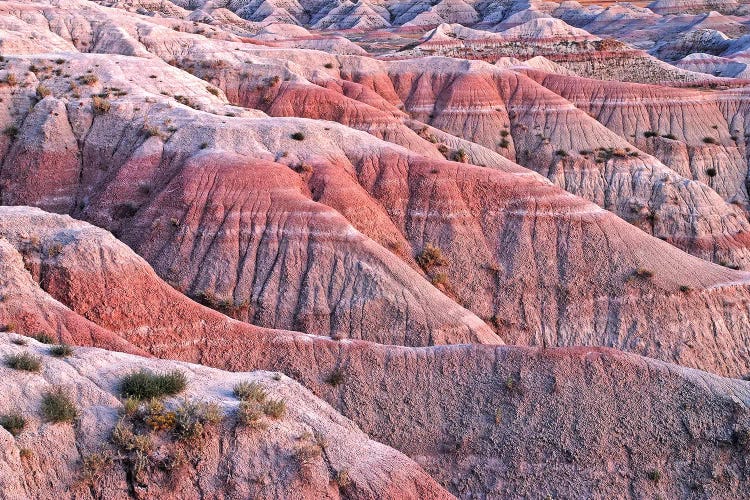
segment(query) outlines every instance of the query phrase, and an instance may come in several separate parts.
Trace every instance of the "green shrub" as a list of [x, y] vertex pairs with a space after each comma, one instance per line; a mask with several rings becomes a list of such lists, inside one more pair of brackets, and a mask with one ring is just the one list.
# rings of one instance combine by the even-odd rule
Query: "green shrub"
[[735, 270], [739, 270], [741, 268], [737, 265], [723, 260], [718, 261], [719, 265]]
[[644, 133], [644, 137], [648, 138], [657, 137], [660, 135], [658, 132], [652, 131], [645, 131]]
[[432, 267], [448, 265], [446, 259], [442, 256], [442, 252], [440, 248], [430, 243], [427, 243], [420, 254], [416, 258], [417, 264], [427, 273]]
[[305, 134], [301, 132], [296, 132], [291, 135], [292, 140], [293, 139], [299, 141], [301, 141], [305, 139]]
[[160, 136], [160, 131], [158, 127], [154, 126], [144, 126], [144, 133], [149, 137]]
[[120, 448], [125, 451], [138, 451], [147, 453], [151, 451], [153, 447], [153, 442], [148, 434], [141, 435], [134, 432], [133, 428], [121, 419], [115, 426], [112, 432], [111, 441]]
[[107, 113], [111, 109], [111, 105], [107, 98], [98, 96], [92, 96], [92, 105], [93, 111], [95, 115], [101, 115]]
[[233, 392], [236, 397], [242, 401], [247, 401], [252, 400], [263, 403], [267, 397], [267, 393], [260, 383], [254, 382], [240, 382], [234, 386]]
[[255, 429], [261, 428], [265, 426], [265, 424], [262, 419], [264, 413], [263, 408], [260, 403], [254, 400], [247, 400], [241, 402], [238, 408], [238, 419], [242, 424]]
[[468, 161], [468, 153], [462, 148], [461, 148], [452, 153], [451, 160], [457, 162], [463, 163], [467, 163]]
[[35, 335], [34, 336], [33, 338], [39, 342], [45, 344], [52, 344], [56, 341], [55, 340], [52, 336], [48, 334], [43, 332], [40, 332]]
[[302, 443], [296, 449], [296, 458], [300, 466], [304, 467], [309, 466], [318, 460], [322, 453], [321, 448], [315, 444], [311, 443]]
[[133, 432], [133, 428], [126, 424], [124, 421], [120, 420], [115, 426], [110, 437], [110, 441], [118, 447], [126, 451], [130, 451], [132, 448], [133, 439], [135, 438], [135, 432]]
[[26, 424], [26, 419], [19, 413], [13, 413], [0, 415], [0, 426], [7, 430], [11, 435], [16, 436], [23, 430]]
[[330, 386], [336, 387], [342, 384], [346, 380], [346, 375], [344, 371], [336, 367], [329, 375], [326, 381]]
[[717, 144], [718, 142], [715, 138], [711, 137], [704, 137], [703, 140], [704, 143], [709, 144]]
[[78, 416], [78, 411], [75, 404], [72, 400], [61, 387], [55, 387], [43, 394], [41, 408], [42, 414], [46, 421], [57, 423], [73, 421]]
[[647, 472], [647, 476], [651, 481], [655, 482], [655, 483], [660, 481], [661, 477], [661, 475], [660, 471], [656, 469], [653, 469]]
[[81, 480], [86, 484], [93, 486], [101, 481], [107, 470], [110, 469], [113, 463], [113, 459], [111, 455], [107, 453], [93, 453], [82, 457], [81, 470]]
[[67, 357], [73, 354], [73, 348], [66, 344], [61, 344], [50, 347], [49, 352], [52, 356], [57, 357]]
[[717, 175], [717, 171], [716, 168], [710, 167], [708, 168], [707, 168], [705, 172], [707, 176], [711, 177], [715, 177]]
[[91, 73], [87, 73], [79, 78], [79, 80], [83, 83], [88, 85], [92, 85], [96, 84], [99, 80], [97, 76]]
[[448, 277], [446, 273], [439, 272], [432, 276], [430, 280], [433, 285], [436, 286], [448, 286], [449, 282]]
[[215, 96], [217, 96], [219, 95], [219, 91], [216, 87], [208, 86], [207, 85], [206, 89], [208, 92]]
[[194, 109], [200, 109], [200, 108], [199, 104], [193, 101], [190, 97], [181, 95], [175, 95], [174, 98], [176, 101], [186, 106], [190, 107]]
[[649, 278], [653, 277], [654, 273], [650, 270], [645, 268], [640, 267], [642, 268], [637, 268], [634, 272], [635, 276], [646, 279]]
[[47, 87], [43, 85], [38, 85], [36, 89], [36, 94], [39, 99], [42, 99], [50, 95], [51, 95], [51, 90]]
[[41, 358], [25, 352], [24, 353], [7, 355], [5, 358], [5, 362], [8, 367], [18, 370], [33, 372], [38, 372], [41, 368]]
[[276, 419], [281, 418], [284, 414], [286, 410], [286, 403], [282, 400], [270, 400], [265, 403], [263, 410], [266, 415]]
[[302, 162], [294, 167], [293, 167], [296, 172], [303, 174], [310, 174], [314, 172], [314, 170], [312, 166], [304, 162]]
[[123, 403], [122, 413], [128, 416], [132, 416], [136, 414], [139, 409], [140, 405], [140, 400], [132, 397], [128, 397], [124, 399]]
[[199, 437], [203, 432], [205, 425], [218, 423], [222, 417], [222, 413], [217, 404], [185, 400], [175, 409], [175, 423], [173, 431], [177, 438], [183, 440], [191, 440]]
[[181, 371], [177, 370], [165, 373], [156, 373], [146, 370], [141, 370], [125, 376], [121, 382], [120, 392], [124, 398], [131, 397], [137, 399], [144, 399], [157, 398], [168, 395], [173, 395], [178, 393], [185, 389], [187, 382], [186, 376]]
[[335, 476], [335, 482], [339, 488], [345, 488], [351, 484], [351, 481], [348, 469], [342, 469], [337, 472]]
[[61, 254], [64, 248], [64, 247], [61, 243], [57, 242], [51, 245], [50, 245], [48, 249], [47, 250], [47, 255], [50, 257], [55, 257]]
[[157, 399], [151, 399], [139, 408], [139, 416], [152, 430], [159, 431], [170, 431], [174, 429], [176, 417], [174, 411], [169, 411], [161, 401]]
[[329, 63], [324, 64], [324, 67], [327, 69], [331, 69], [333, 68], [333, 64], [329, 62]]
[[13, 125], [8, 125], [8, 126], [4, 128], [3, 133], [5, 135], [12, 139], [16, 138], [19, 132], [19, 128], [17, 126]]

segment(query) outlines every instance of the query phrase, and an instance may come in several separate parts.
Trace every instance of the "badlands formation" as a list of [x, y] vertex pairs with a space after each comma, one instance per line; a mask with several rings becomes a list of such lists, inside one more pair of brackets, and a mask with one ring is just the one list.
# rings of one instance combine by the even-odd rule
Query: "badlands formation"
[[619, 2], [318, 0], [44, 0], [0, 1], [0, 499], [53, 498], [413, 498], [746, 498], [750, 493], [750, 4], [742, 0]]

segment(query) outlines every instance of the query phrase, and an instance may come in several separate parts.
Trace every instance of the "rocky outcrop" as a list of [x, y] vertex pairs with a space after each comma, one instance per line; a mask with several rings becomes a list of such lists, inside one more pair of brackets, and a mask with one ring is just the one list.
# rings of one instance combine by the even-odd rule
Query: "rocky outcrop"
[[674, 38], [662, 41], [652, 52], [660, 58], [672, 61], [682, 59], [690, 54], [699, 53], [718, 55], [728, 49], [731, 45], [729, 38], [723, 33], [719, 31], [708, 29], [696, 29]]

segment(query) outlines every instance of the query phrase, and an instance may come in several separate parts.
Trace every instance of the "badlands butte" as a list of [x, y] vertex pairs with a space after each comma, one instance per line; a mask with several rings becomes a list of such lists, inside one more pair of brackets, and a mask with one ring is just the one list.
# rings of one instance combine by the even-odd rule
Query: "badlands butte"
[[525, 1], [261, 0], [0, 1], [0, 494], [1, 499], [122, 498], [245, 499], [750, 498], [750, 4], [745, 1], [563, 2]]

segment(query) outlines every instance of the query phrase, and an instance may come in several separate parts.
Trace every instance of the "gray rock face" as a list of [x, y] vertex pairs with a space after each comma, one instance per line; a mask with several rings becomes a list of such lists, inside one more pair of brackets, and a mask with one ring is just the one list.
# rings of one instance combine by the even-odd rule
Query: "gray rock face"
[[656, 55], [661, 59], [672, 61], [676, 61], [694, 53], [699, 53], [717, 55], [721, 54], [727, 50], [731, 45], [730, 39], [726, 35], [719, 31], [708, 29], [700, 29], [684, 33], [674, 38], [666, 40], [658, 44], [651, 52]]

